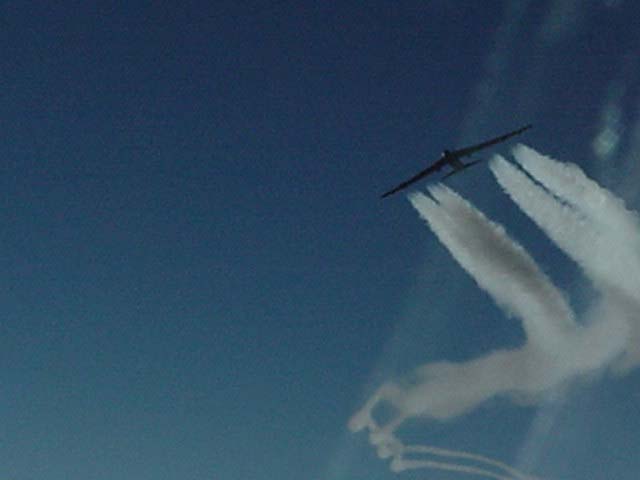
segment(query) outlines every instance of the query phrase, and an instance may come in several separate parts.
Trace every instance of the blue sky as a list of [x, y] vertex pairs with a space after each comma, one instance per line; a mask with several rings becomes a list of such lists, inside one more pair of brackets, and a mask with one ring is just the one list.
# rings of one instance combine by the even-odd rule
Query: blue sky
[[[0, 7], [1, 187], [3, 208], [0, 355], [2, 367], [0, 475], [15, 480], [49, 479], [385, 479], [397, 476], [368, 443], [366, 434], [349, 432], [346, 423], [380, 385], [403, 378], [418, 366], [437, 361], [466, 362], [500, 348], [518, 348], [525, 338], [520, 321], [504, 314], [449, 254], [402, 193], [381, 202], [378, 195], [437, 158], [440, 152], [534, 123], [521, 142], [559, 160], [576, 163], [592, 178], [637, 209], [640, 139], [637, 7], [632, 1], [558, 0], [537, 2], [370, 2], [365, 5], [307, 1], [256, 2], [90, 3], [5, 2]], [[624, 375], [592, 374], [524, 406], [500, 397], [449, 421], [409, 420], [401, 433], [413, 443], [474, 452], [515, 465], [543, 478], [633, 479], [639, 470], [638, 372], [632, 369]], [[565, 293], [577, 314], [588, 310], [598, 296], [589, 279], [503, 192], [484, 164], [452, 179], [448, 185], [508, 231]], [[405, 478], [461, 478], [465, 474], [418, 470], [399, 473]], [[509, 158], [511, 144], [494, 149]]]

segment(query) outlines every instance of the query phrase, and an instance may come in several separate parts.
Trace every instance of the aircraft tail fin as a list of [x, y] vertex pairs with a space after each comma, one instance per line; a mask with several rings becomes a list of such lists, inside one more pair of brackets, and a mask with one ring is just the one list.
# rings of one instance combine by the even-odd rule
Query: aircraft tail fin
[[480, 159], [468, 163], [464, 163], [460, 166], [456, 166], [454, 170], [449, 173], [442, 178], [443, 181], [455, 174], [459, 173], [468, 168], [480, 162], [484, 161], [484, 159]]

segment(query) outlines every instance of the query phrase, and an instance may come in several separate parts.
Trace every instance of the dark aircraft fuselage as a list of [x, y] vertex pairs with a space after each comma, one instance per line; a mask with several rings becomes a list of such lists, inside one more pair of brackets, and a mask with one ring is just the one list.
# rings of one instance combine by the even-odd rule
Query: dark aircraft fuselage
[[441, 169], [448, 164], [453, 170], [442, 179], [444, 179], [469, 167], [479, 162], [480, 160], [468, 163], [463, 163], [461, 159], [471, 155], [476, 152], [502, 142], [531, 128], [531, 125], [527, 125], [518, 129], [478, 144], [452, 151], [448, 150], [444, 150], [438, 160], [417, 174], [388, 191], [380, 196], [384, 198], [406, 188], [421, 179]]

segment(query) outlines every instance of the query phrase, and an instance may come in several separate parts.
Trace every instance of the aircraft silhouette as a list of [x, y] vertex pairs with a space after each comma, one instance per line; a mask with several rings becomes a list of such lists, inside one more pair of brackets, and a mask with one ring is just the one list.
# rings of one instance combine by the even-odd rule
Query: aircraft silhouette
[[440, 158], [428, 167], [407, 180], [381, 195], [382, 199], [404, 189], [421, 179], [441, 169], [446, 165], [451, 166], [454, 170], [443, 177], [443, 180], [477, 163], [482, 160], [478, 160], [468, 163], [462, 163], [461, 158], [469, 156], [478, 151], [499, 143], [503, 142], [512, 137], [520, 134], [532, 127], [532, 125], [526, 125], [526, 126], [500, 136], [472, 146], [452, 151], [444, 150]]

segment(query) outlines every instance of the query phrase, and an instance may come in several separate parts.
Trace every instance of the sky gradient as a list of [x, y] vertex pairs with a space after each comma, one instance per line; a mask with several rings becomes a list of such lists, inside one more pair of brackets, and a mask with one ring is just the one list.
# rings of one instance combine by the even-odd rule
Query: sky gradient
[[[0, 7], [1, 189], [3, 206], [0, 356], [2, 360], [0, 474], [8, 479], [296, 479], [339, 480], [396, 478], [362, 433], [351, 433], [347, 422], [385, 382], [415, 381], [415, 368], [433, 362], [466, 362], [496, 350], [521, 347], [527, 338], [522, 322], [503, 313], [442, 245], [403, 193], [381, 201], [378, 195], [435, 160], [442, 150], [464, 146], [533, 123], [520, 142], [561, 162], [572, 162], [633, 210], [640, 208], [640, 73], [637, 59], [639, 6], [628, 0], [466, 2], [370, 2], [365, 5], [318, 2], [64, 2], [4, 2]], [[534, 400], [495, 398], [449, 421], [411, 419], [400, 432], [408, 443], [475, 452], [548, 479], [635, 479], [640, 468], [639, 372], [633, 368], [621, 376], [599, 371]], [[475, 166], [446, 185], [510, 234], [563, 293], [578, 320], [601, 298], [591, 279], [501, 190], [490, 165]], [[461, 479], [462, 473], [414, 470], [398, 474], [405, 478]], [[489, 160], [495, 152], [512, 161], [512, 141], [480, 157]], [[631, 264], [618, 278], [639, 276]], [[427, 181], [411, 190], [426, 193]]]

